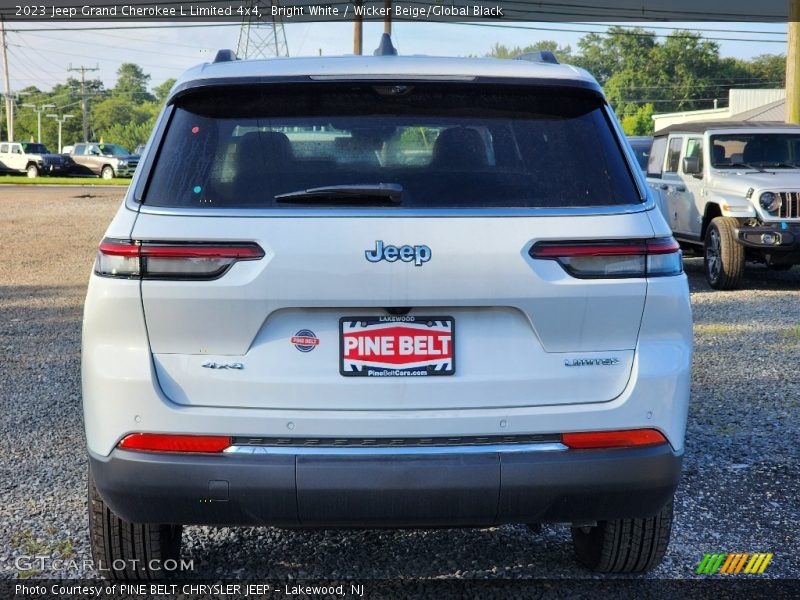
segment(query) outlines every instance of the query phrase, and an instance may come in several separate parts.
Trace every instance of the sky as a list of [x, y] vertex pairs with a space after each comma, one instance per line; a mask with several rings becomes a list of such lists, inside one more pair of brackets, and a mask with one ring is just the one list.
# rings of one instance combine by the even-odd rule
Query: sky
[[[135, 22], [112, 23], [15, 22], [6, 24], [11, 91], [33, 85], [43, 90], [65, 81], [70, 67], [82, 66], [100, 69], [87, 76], [102, 79], [107, 87], [114, 86], [117, 68], [124, 62], [137, 63], [151, 76], [150, 86], [157, 85], [196, 64], [211, 61], [218, 48], [237, 48], [240, 26], [235, 23], [214, 27], [178, 28], [159, 25], [159, 29], [137, 28]], [[511, 26], [497, 25], [490, 21], [477, 24], [398, 22], [393, 23], [393, 41], [401, 54], [422, 54], [444, 56], [484, 55], [498, 42], [509, 47], [526, 45], [545, 39], [575, 48], [579, 39], [589, 31], [604, 31], [609, 24], [568, 23], [515, 23]], [[763, 53], [784, 53], [786, 48], [786, 25], [758, 23], [645, 23], [640, 25], [666, 35], [677, 27], [701, 31], [709, 38], [719, 38], [721, 55], [747, 59]], [[291, 56], [352, 54], [353, 23], [326, 23], [290, 23], [285, 25], [288, 49]], [[364, 53], [370, 53], [377, 46], [382, 29], [382, 23], [368, 22], [364, 24]], [[103, 29], [110, 26], [130, 29]], [[78, 30], [90, 26], [92, 30]]]

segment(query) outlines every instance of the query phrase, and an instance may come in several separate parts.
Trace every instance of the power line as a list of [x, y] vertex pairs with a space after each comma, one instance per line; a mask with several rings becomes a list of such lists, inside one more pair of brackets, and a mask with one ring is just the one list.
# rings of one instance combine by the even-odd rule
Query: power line
[[[510, 29], [544, 31], [574, 33], [584, 33], [605, 36], [618, 34], [623, 35], [628, 35], [634, 37], [679, 38], [687, 37], [684, 35], [663, 34], [651, 33], [641, 33], [629, 31], [622, 31], [613, 33], [609, 33], [608, 29], [605, 31], [559, 28], [552, 28], [532, 26], [512, 25], [503, 25], [484, 23], [459, 22], [458, 25], [477, 27], [485, 27], [499, 29]], [[785, 40], [775, 40], [744, 38], [728, 38], [710, 37], [702, 36], [701, 40], [716, 41], [733, 41], [744, 42], [773, 43], [786, 44]]]
[[[90, 44], [94, 47], [102, 47], [114, 49], [125, 50], [129, 52], [152, 54], [161, 56], [165, 55], [163, 51], [151, 50], [140, 48], [133, 48], [126, 46], [120, 46], [93, 42]], [[68, 43], [72, 41], [62, 38], [49, 36], [38, 33], [29, 33], [30, 36], [53, 41], [67, 42]], [[171, 54], [172, 57], [191, 59], [197, 59], [198, 57], [185, 55]]]

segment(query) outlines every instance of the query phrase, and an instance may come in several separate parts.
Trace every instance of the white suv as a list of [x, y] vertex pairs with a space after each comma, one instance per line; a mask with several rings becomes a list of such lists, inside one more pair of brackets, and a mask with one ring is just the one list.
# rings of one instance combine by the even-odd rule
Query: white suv
[[83, 397], [90, 466], [90, 525], [94, 557], [110, 577], [158, 576], [158, 561], [179, 555], [182, 524], [269, 525], [284, 527], [425, 527], [560, 522], [570, 525], [579, 562], [601, 572], [639, 572], [658, 564], [666, 549], [684, 445], [692, 345], [690, 305], [680, 251], [651, 196], [631, 151], [595, 79], [580, 69], [548, 62], [386, 56], [237, 61], [221, 52], [217, 61], [187, 71], [174, 87], [123, 204], [100, 245], [86, 300], [83, 335]]

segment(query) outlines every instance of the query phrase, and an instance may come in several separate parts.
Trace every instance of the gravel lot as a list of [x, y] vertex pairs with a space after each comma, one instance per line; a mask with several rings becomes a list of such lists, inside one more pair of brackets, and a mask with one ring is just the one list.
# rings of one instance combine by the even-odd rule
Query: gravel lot
[[[93, 188], [0, 187], [0, 437], [0, 577], [84, 577], [92, 572], [17, 572], [13, 558], [26, 553], [81, 560], [89, 557], [86, 517], [84, 445], [80, 401], [80, 327], [82, 303], [96, 245], [120, 202], [122, 190]], [[773, 552], [775, 556], [764, 576], [800, 578], [800, 513], [800, 268], [777, 274], [755, 266], [741, 291], [723, 293], [710, 291], [703, 279], [699, 258], [687, 260], [694, 309], [696, 353], [684, 477], [676, 502], [676, 524], [667, 559], [649, 578], [689, 578], [705, 552]], [[245, 577], [382, 578], [403, 577], [468, 578], [588, 577], [574, 562], [567, 527], [547, 526], [537, 535], [520, 526], [473, 530], [321, 532], [191, 527], [184, 532], [185, 554], [195, 562], [196, 576], [233, 575]]]

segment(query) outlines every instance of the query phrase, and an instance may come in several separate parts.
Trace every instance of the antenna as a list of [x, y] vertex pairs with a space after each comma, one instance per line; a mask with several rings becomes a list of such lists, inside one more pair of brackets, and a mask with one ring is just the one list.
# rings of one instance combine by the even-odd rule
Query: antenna
[[373, 54], [376, 56], [386, 56], [397, 55], [398, 53], [396, 49], [393, 45], [391, 39], [390, 34], [387, 33], [383, 33], [378, 47], [376, 49]]

